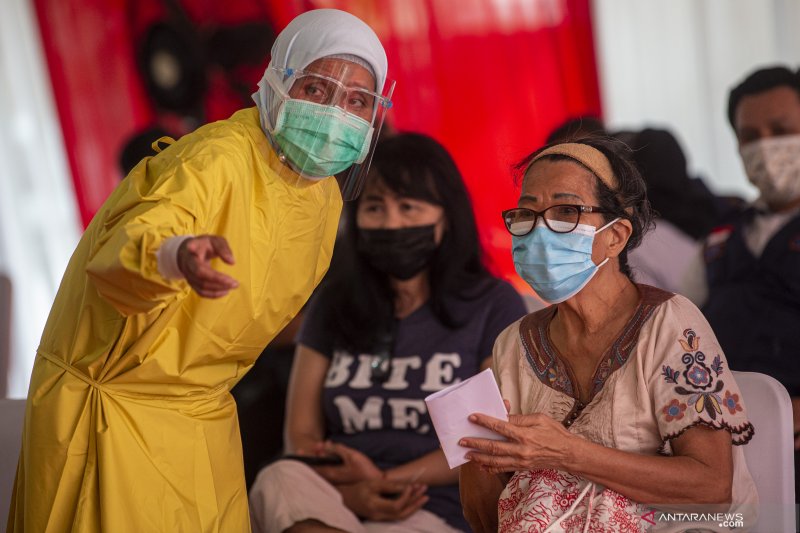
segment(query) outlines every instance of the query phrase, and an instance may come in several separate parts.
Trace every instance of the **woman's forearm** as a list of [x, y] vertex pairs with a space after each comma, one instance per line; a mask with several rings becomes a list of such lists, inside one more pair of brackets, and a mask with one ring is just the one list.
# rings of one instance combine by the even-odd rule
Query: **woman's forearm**
[[714, 504], [730, 502], [732, 481], [730, 473], [721, 472], [696, 458], [688, 456], [647, 456], [606, 447], [583, 439], [577, 439], [572, 447], [572, 456], [564, 466], [567, 471], [603, 485], [635, 501], [647, 504]]
[[470, 462], [461, 466], [459, 470], [459, 487], [461, 503], [464, 510], [464, 515], [472, 530], [476, 533], [495, 533], [498, 529], [498, 501], [506, 483], [504, 474], [492, 474], [481, 470], [477, 464]]
[[320, 437], [306, 433], [295, 432], [287, 433], [285, 435], [284, 451], [287, 453], [296, 453], [301, 452], [306, 455], [310, 455], [314, 454], [317, 444], [323, 441]]
[[306, 454], [312, 454], [316, 445], [324, 438], [325, 424], [322, 409], [322, 392], [325, 378], [331, 361], [319, 352], [302, 344], [298, 344], [295, 353], [286, 400], [286, 418], [284, 436], [284, 447], [287, 453], [296, 453], [300, 451]]
[[390, 469], [386, 471], [386, 478], [391, 480], [406, 481], [411, 481], [432, 486], [451, 485], [457, 483], [458, 479], [458, 469], [449, 469], [443, 452], [439, 449], [425, 455], [407, 463]]
[[550, 469], [566, 471], [601, 484], [633, 500], [646, 504], [722, 504], [731, 500], [733, 472], [732, 441], [730, 432], [700, 426], [687, 428], [677, 437], [669, 440], [673, 455], [669, 457], [645, 455], [609, 448], [570, 433], [560, 424], [544, 414], [512, 415], [505, 421], [475, 412], [469, 420], [506, 437], [507, 441], [463, 437], [460, 442], [462, 446], [475, 448], [466, 456], [492, 472], [511, 472], [523, 470]]

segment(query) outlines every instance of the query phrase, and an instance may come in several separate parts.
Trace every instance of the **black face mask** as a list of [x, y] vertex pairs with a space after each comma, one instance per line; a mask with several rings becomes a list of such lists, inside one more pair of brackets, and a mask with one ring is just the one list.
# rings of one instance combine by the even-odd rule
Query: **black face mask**
[[374, 268], [394, 278], [401, 280], [409, 280], [427, 267], [437, 247], [435, 240], [435, 225], [428, 225], [396, 229], [358, 229], [359, 233], [357, 245], [358, 250]]

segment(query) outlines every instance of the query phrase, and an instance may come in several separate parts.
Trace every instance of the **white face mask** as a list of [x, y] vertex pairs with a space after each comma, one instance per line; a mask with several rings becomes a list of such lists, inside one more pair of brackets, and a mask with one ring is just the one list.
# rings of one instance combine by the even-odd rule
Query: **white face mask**
[[773, 137], [750, 142], [739, 149], [748, 179], [759, 189], [761, 194], [760, 198], [771, 206], [779, 206], [784, 205], [800, 197], [800, 135], [790, 135], [786, 136]]

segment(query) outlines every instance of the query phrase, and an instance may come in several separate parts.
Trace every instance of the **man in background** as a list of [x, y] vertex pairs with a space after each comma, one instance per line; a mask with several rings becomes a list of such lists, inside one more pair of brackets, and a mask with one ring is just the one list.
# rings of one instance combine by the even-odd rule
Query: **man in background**
[[732, 89], [729, 96], [728, 117], [737, 137], [740, 155], [748, 178], [759, 189], [759, 197], [754, 203], [732, 217], [728, 223], [713, 230], [706, 242], [705, 259], [708, 296], [703, 309], [732, 367], [737, 370], [762, 372], [780, 380], [793, 398], [795, 434], [800, 430], [800, 251], [800, 78], [797, 71], [781, 66], [758, 69]]

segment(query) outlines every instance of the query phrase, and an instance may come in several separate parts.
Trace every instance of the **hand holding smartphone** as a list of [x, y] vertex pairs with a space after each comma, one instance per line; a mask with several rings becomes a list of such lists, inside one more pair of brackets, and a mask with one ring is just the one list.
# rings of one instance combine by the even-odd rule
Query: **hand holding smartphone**
[[344, 464], [343, 459], [337, 455], [313, 456], [291, 454], [281, 457], [284, 459], [289, 459], [299, 461], [311, 466], [340, 466]]

